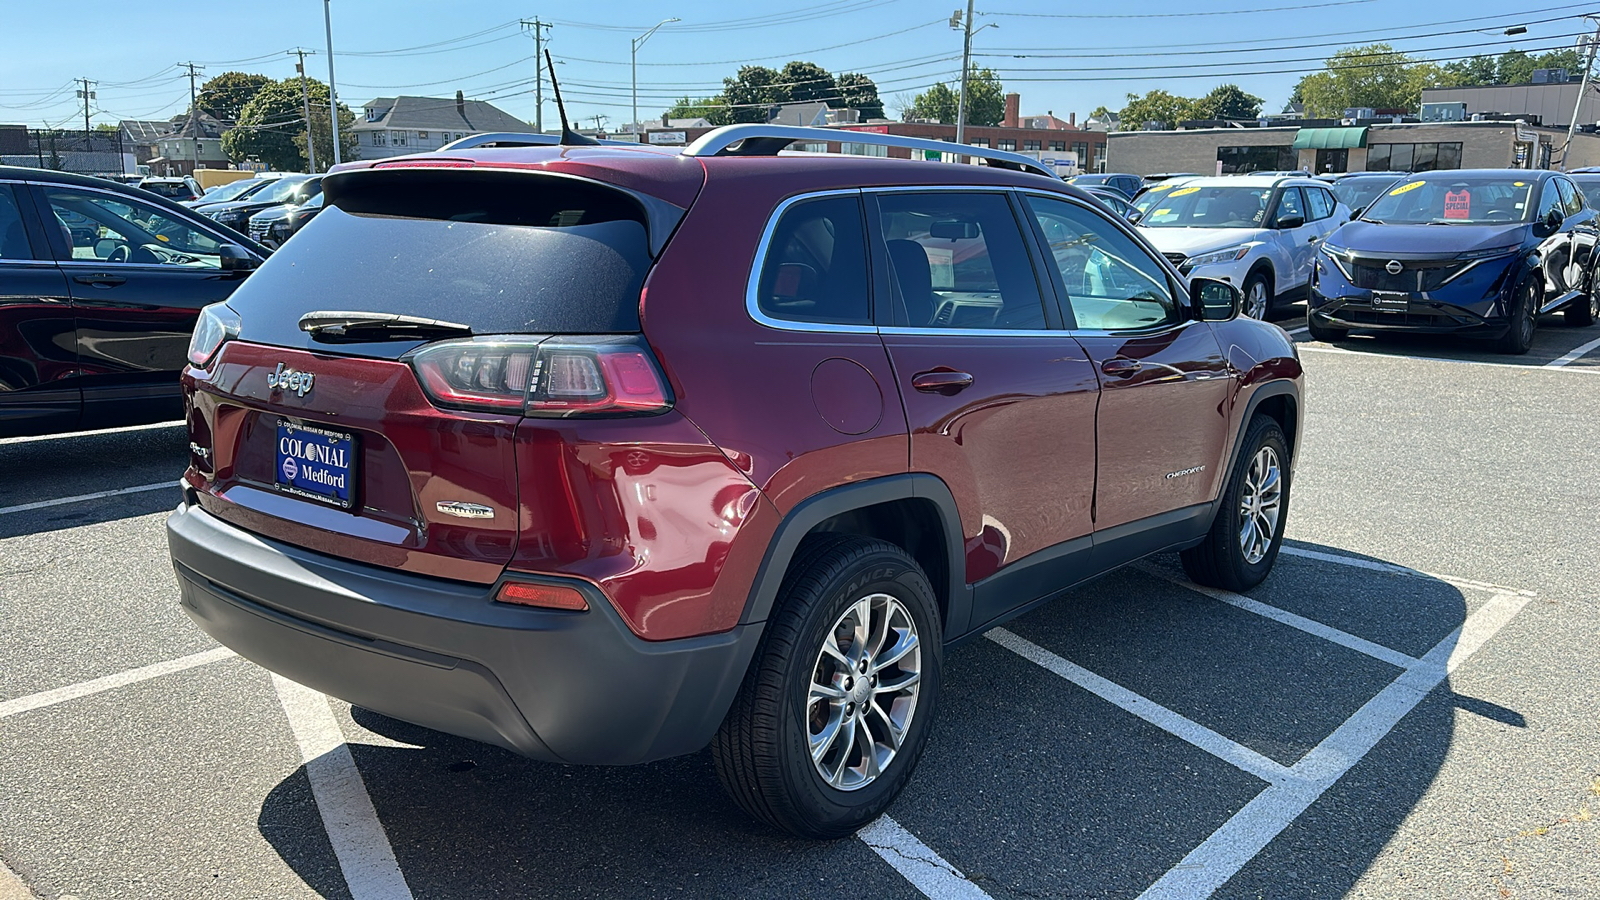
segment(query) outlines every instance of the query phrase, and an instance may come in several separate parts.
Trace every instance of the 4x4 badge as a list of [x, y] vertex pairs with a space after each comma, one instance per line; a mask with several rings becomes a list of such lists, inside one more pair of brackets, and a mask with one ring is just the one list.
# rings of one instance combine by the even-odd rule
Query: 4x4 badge
[[302, 398], [312, 390], [314, 379], [314, 373], [301, 372], [285, 368], [284, 364], [280, 362], [274, 372], [267, 373], [267, 385], [270, 390], [289, 390], [294, 392]]

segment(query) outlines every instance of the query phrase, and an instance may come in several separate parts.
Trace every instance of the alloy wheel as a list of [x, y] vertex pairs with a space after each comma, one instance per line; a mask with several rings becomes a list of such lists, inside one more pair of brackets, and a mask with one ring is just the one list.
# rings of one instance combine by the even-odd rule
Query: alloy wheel
[[1539, 305], [1538, 290], [1530, 283], [1526, 289], [1522, 305], [1522, 315], [1516, 326], [1521, 330], [1524, 346], [1531, 345], [1536, 326], [1536, 321]]
[[1258, 278], [1249, 285], [1244, 303], [1244, 312], [1247, 317], [1258, 319], [1265, 319], [1267, 310], [1267, 292], [1266, 283]]
[[1251, 565], [1259, 563], [1266, 555], [1276, 535], [1280, 519], [1282, 500], [1282, 476], [1278, 453], [1272, 446], [1264, 446], [1255, 455], [1246, 474], [1240, 500], [1241, 525], [1239, 535], [1240, 547], [1246, 562]]
[[915, 623], [908, 609], [892, 595], [877, 593], [863, 597], [850, 605], [829, 630], [814, 665], [806, 702], [808, 749], [817, 772], [829, 786], [842, 791], [858, 790], [874, 782], [890, 765], [903, 744], [916, 711], [921, 682], [922, 649]]

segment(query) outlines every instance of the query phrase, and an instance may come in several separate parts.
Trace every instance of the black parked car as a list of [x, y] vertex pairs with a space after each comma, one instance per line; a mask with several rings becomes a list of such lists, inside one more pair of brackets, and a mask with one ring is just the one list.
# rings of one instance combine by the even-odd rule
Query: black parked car
[[1314, 339], [1335, 341], [1353, 328], [1476, 335], [1498, 340], [1502, 352], [1527, 353], [1539, 316], [1560, 310], [1570, 325], [1587, 326], [1600, 314], [1600, 296], [1595, 293], [1596, 212], [1586, 207], [1578, 189], [1567, 176], [1546, 171], [1510, 170], [1440, 170], [1413, 175], [1383, 193], [1357, 220], [1346, 223], [1323, 241], [1314, 270], [1308, 306], [1308, 328]]
[[324, 194], [320, 193], [299, 205], [286, 205], [270, 208], [252, 216], [249, 221], [249, 234], [254, 240], [271, 249], [276, 249], [322, 210]]
[[37, 169], [0, 167], [0, 436], [49, 433], [175, 419], [183, 415], [177, 376], [185, 364], [190, 336], [201, 307], [225, 299], [265, 257], [264, 248], [168, 200], [106, 180]]
[[258, 175], [250, 178], [238, 180], [214, 187], [195, 200], [181, 202], [184, 206], [199, 210], [209, 206], [245, 199], [254, 193], [264, 189], [276, 182], [281, 175]]
[[1586, 204], [1592, 209], [1600, 210], [1600, 168], [1587, 167], [1571, 170], [1568, 174], [1583, 194]]
[[276, 180], [268, 186], [252, 193], [245, 198], [225, 203], [203, 206], [198, 209], [201, 213], [226, 226], [241, 232], [248, 232], [250, 217], [268, 208], [285, 205], [297, 206], [321, 193], [322, 175], [287, 175]]
[[1108, 174], [1081, 174], [1067, 179], [1067, 183], [1082, 188], [1093, 186], [1107, 187], [1118, 191], [1130, 200], [1138, 194], [1144, 183], [1140, 176], [1128, 174], [1110, 173]]

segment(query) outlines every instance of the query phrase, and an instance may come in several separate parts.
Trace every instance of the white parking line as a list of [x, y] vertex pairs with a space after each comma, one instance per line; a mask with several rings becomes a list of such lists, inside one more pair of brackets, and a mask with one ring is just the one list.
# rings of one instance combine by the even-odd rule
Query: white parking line
[[1469, 617], [1463, 626], [1444, 639], [1291, 768], [1292, 778], [1265, 789], [1141, 895], [1141, 900], [1190, 900], [1207, 897], [1220, 888], [1371, 750], [1442, 681], [1510, 621], [1530, 599], [1525, 594], [1501, 592]]
[[235, 656], [234, 652], [226, 648], [219, 648], [138, 668], [64, 687], [22, 697], [0, 703], [0, 719], [121, 687], [130, 684], [178, 672]]
[[1238, 608], [1275, 621], [1403, 669], [1416, 664], [1416, 659], [1403, 653], [1321, 623], [1238, 594], [1197, 584], [1162, 571], [1146, 563], [1137, 567], [1148, 574]]
[[1289, 769], [1257, 752], [1132, 691], [1091, 672], [1003, 628], [995, 628], [985, 633], [985, 637], [1073, 683], [1114, 705], [1266, 782], [1277, 783], [1289, 777]]
[[166, 481], [125, 488], [72, 496], [52, 500], [40, 501], [0, 508], [0, 515], [17, 513], [57, 506], [161, 489], [178, 489], [179, 482], [168, 480]]
[[1287, 333], [1292, 336], [1307, 333], [1309, 328], [1306, 326], [1301, 326], [1293, 329], [1286, 329]]
[[1561, 357], [1546, 364], [1546, 367], [1563, 367], [1577, 360], [1600, 346], [1600, 338], [1581, 345]]
[[967, 879], [965, 875], [885, 814], [859, 831], [856, 836], [888, 863], [922, 893], [933, 900], [991, 900], [987, 894]]
[[1505, 592], [1532, 597], [1535, 593], [1481, 581], [1434, 573], [1415, 569], [1397, 564], [1363, 559], [1294, 547], [1284, 544], [1279, 553], [1374, 571], [1437, 580], [1456, 586], [1494, 592]]
[[343, 734], [324, 695], [275, 674], [271, 676], [302, 756], [318, 809], [353, 900], [409, 900], [412, 896]]
[[55, 434], [32, 436], [14, 437], [0, 439], [0, 445], [4, 445], [56, 441], [65, 441], [85, 437], [171, 428], [182, 426], [186, 423], [181, 419], [149, 424]]

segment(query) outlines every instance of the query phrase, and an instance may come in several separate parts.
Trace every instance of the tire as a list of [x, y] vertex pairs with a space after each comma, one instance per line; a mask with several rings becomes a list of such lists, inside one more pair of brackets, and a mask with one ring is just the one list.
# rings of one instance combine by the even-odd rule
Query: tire
[[1537, 283], [1531, 278], [1526, 278], [1516, 287], [1508, 317], [1509, 321], [1507, 332], [1499, 339], [1497, 347], [1500, 352], [1515, 355], [1525, 354], [1530, 350], [1537, 323], [1538, 298], [1539, 290]]
[[[1245, 591], [1258, 585], [1270, 571], [1279, 552], [1287, 516], [1292, 478], [1287, 441], [1277, 421], [1259, 414], [1249, 423], [1242, 447], [1223, 492], [1222, 501], [1210, 530], [1201, 544], [1180, 553], [1187, 577], [1199, 584], [1235, 592]], [[1265, 481], [1277, 490], [1258, 490], [1256, 486], [1275, 468], [1277, 479]], [[1271, 534], [1261, 541], [1262, 525], [1269, 523]], [[1259, 505], [1256, 496], [1271, 503]], [[1253, 523], [1254, 531], [1245, 530]]]
[[1256, 270], [1247, 277], [1242, 290], [1241, 316], [1265, 320], [1272, 310], [1272, 284], [1270, 276], [1262, 270]]
[[[829, 534], [806, 538], [791, 564], [755, 658], [731, 708], [712, 743], [713, 761], [723, 786], [735, 803], [754, 817], [800, 837], [829, 839], [847, 836], [881, 815], [908, 781], [925, 745], [937, 708], [942, 672], [942, 629], [937, 604], [928, 579], [913, 559], [895, 545], [862, 536]], [[864, 642], [852, 626], [865, 608], [870, 629]], [[893, 644], [860, 657], [856, 647], [883, 646], [893, 634]], [[862, 664], [878, 670], [869, 683], [860, 680]], [[852, 661], [847, 671], [829, 647]], [[820, 685], [839, 693], [827, 697], [815, 690]], [[895, 662], [886, 662], [896, 648], [904, 653]], [[820, 762], [813, 762], [812, 747], [820, 747]]]
[[1348, 337], [1348, 330], [1318, 323], [1308, 305], [1306, 324], [1309, 336], [1315, 340], [1330, 343], [1338, 342]]
[[1563, 311], [1564, 324], [1573, 327], [1590, 327], [1600, 315], [1600, 285], [1596, 285], [1596, 278], [1600, 276], [1600, 252], [1597, 252], [1596, 261], [1591, 267], [1583, 296], [1566, 307]]

